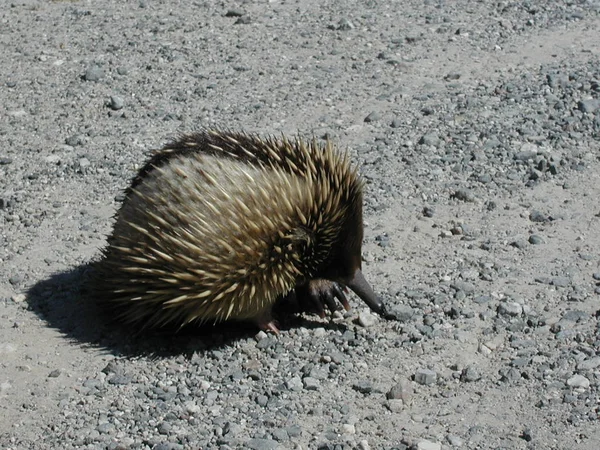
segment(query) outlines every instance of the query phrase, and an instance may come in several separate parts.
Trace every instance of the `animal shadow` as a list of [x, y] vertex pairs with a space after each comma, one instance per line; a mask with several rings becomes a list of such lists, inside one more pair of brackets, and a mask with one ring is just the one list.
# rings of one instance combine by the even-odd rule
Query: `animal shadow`
[[[94, 300], [87, 287], [93, 272], [93, 262], [75, 268], [69, 271], [57, 273], [33, 285], [27, 292], [27, 300], [31, 310], [49, 325], [62, 333], [66, 339], [84, 346], [100, 348], [116, 355], [162, 357], [172, 356], [184, 354], [190, 357], [196, 352], [213, 350], [229, 345], [235, 341], [251, 338], [257, 334], [256, 324], [248, 323], [230, 323], [199, 325], [191, 325], [181, 328], [163, 328], [156, 330], [134, 330], [118, 321]], [[344, 325], [339, 324], [318, 322], [296, 314], [295, 305], [290, 308], [278, 306], [280, 330], [284, 331], [300, 326], [310, 328], [323, 327], [327, 328], [344, 329]]]

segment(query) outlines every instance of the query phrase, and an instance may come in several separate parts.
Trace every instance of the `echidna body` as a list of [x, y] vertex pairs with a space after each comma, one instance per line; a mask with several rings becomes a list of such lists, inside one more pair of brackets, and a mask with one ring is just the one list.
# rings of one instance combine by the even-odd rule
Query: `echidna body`
[[121, 320], [145, 326], [182, 325], [194, 322], [217, 322], [229, 320], [251, 320], [265, 329], [277, 330], [272, 321], [271, 311], [275, 302], [302, 290], [322, 304], [336, 297], [348, 305], [335, 282], [351, 288], [375, 311], [381, 312], [383, 307], [361, 274], [362, 214], [362, 181], [345, 154], [335, 150], [331, 144], [306, 143], [299, 139], [292, 141], [219, 131], [206, 131], [181, 138], [158, 151], [139, 172], [128, 191], [102, 259], [96, 266], [95, 290], [102, 302], [115, 307]]

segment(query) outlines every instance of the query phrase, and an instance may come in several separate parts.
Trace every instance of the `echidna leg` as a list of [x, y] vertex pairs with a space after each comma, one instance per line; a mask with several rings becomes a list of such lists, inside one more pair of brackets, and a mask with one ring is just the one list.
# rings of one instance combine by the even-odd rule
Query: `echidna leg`
[[256, 317], [255, 322], [260, 329], [266, 332], [272, 332], [277, 335], [279, 334], [280, 330], [279, 330], [277, 321], [273, 319], [271, 313], [271, 309], [260, 314]]
[[317, 312], [321, 318], [325, 318], [325, 307], [332, 312], [338, 309], [336, 299], [341, 303], [345, 310], [349, 310], [350, 306], [342, 289], [338, 283], [322, 279], [316, 279], [308, 282], [308, 284], [296, 287], [296, 293], [299, 301], [305, 310]]

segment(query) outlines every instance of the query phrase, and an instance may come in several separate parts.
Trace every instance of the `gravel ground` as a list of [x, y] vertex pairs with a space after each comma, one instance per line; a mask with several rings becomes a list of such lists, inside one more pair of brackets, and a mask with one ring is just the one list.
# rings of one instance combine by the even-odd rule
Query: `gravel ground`
[[[0, 447], [8, 449], [418, 449], [598, 449], [600, 435], [600, 1], [342, 1], [178, 2], [174, 0], [123, 2], [17, 0], [0, 8], [0, 377]], [[215, 126], [252, 132], [332, 139], [356, 158], [366, 179], [364, 272], [396, 319], [376, 318], [355, 298], [352, 312], [325, 320], [309, 315], [291, 318], [278, 337], [238, 326], [192, 330], [182, 334], [133, 336], [102, 319], [86, 293], [87, 264], [99, 256], [124, 189], [148, 153], [179, 133]]]

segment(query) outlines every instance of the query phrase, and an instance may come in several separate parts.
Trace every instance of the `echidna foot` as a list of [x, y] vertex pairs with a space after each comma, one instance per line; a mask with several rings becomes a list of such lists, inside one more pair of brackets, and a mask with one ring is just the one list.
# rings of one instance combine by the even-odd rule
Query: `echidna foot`
[[322, 318], [326, 318], [325, 307], [331, 312], [337, 311], [338, 307], [336, 299], [340, 302], [346, 311], [351, 310], [343, 288], [337, 283], [332, 281], [321, 279], [316, 279], [308, 282], [308, 284], [296, 288], [296, 295], [299, 303], [302, 309], [316, 312]]
[[278, 322], [272, 318], [270, 311], [269, 312], [261, 315], [255, 319], [255, 322], [260, 329], [266, 332], [271, 332], [278, 335], [280, 331]]

